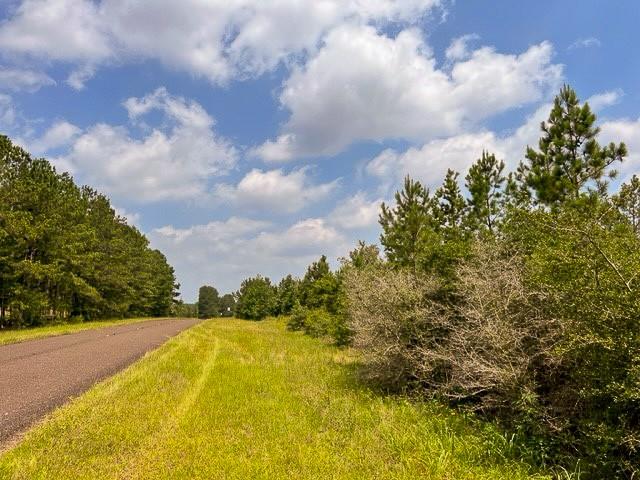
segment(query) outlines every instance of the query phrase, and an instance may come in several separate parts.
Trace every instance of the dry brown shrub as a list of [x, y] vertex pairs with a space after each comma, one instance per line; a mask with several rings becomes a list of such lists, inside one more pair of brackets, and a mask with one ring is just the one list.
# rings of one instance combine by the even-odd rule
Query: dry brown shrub
[[470, 400], [481, 409], [514, 408], [513, 402], [536, 402], [535, 393], [542, 375], [549, 373], [556, 367], [559, 360], [555, 348], [562, 336], [562, 323], [550, 313], [555, 302], [550, 293], [535, 289], [526, 283], [523, 263], [520, 258], [506, 254], [493, 244], [488, 245], [476, 244], [471, 259], [458, 266], [458, 301], [451, 306], [453, 312], [449, 317], [447, 341], [434, 349], [427, 348], [419, 350], [427, 375], [434, 363], [446, 363], [448, 375], [436, 386], [438, 393], [455, 400]]
[[365, 378], [384, 388], [395, 389], [402, 388], [415, 379], [419, 369], [415, 363], [416, 357], [415, 350], [423, 347], [422, 342], [430, 335], [436, 337], [433, 320], [439, 319], [444, 312], [441, 306], [433, 300], [440, 287], [439, 283], [432, 278], [416, 275], [408, 271], [392, 269], [386, 266], [378, 266], [361, 270], [350, 269], [345, 273], [344, 283], [347, 294], [347, 303], [348, 315], [353, 333], [353, 346], [362, 351], [364, 364], [362, 372]]
[[514, 402], [535, 401], [535, 392], [539, 377], [553, 369], [556, 363], [554, 348], [561, 335], [560, 322], [550, 315], [548, 306], [553, 304], [548, 293], [537, 291], [525, 284], [523, 265], [519, 258], [505, 255], [492, 245], [475, 245], [471, 259], [458, 266], [456, 295], [445, 300], [440, 295], [440, 284], [435, 278], [384, 267], [350, 272], [345, 281], [351, 327], [354, 333], [354, 346], [363, 352], [366, 378], [386, 388], [398, 388], [412, 383], [426, 387], [426, 392], [481, 409], [512, 408]]

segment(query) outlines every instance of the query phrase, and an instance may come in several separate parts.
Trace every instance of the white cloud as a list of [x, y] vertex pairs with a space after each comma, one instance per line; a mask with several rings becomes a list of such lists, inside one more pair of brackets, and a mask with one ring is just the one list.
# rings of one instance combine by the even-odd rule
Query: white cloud
[[6, 52], [13, 52], [46, 59], [62, 61], [104, 60], [112, 55], [112, 48], [99, 12], [98, 5], [92, 1], [82, 0], [23, 0], [10, 18], [0, 26], [0, 47]]
[[66, 121], [56, 121], [53, 125], [46, 130], [41, 137], [31, 140], [20, 140], [19, 143], [23, 144], [28, 151], [35, 155], [41, 155], [58, 148], [70, 145], [72, 141], [80, 135], [82, 129]]
[[210, 178], [227, 173], [236, 162], [237, 152], [228, 141], [216, 135], [213, 129], [214, 121], [200, 105], [180, 97], [171, 96], [163, 87], [142, 98], [131, 98], [123, 103], [133, 121], [153, 110], [163, 112], [166, 126], [152, 129], [148, 135], [140, 139], [134, 138], [127, 127], [98, 124], [91, 127], [75, 139], [69, 153], [59, 160], [68, 162], [71, 166], [93, 185], [113, 195], [139, 201], [154, 201], [166, 199], [199, 199], [208, 195], [208, 182]]
[[613, 142], [617, 144], [624, 141], [628, 149], [629, 155], [624, 162], [616, 167], [621, 173], [620, 181], [626, 181], [634, 174], [640, 173], [640, 118], [635, 120], [629, 119], [622, 119], [605, 122], [601, 124], [601, 132], [599, 136], [600, 143], [606, 143]]
[[12, 98], [8, 95], [0, 93], [0, 127], [5, 129], [9, 129], [13, 127], [15, 123], [16, 119], [16, 111], [13, 102]]
[[233, 217], [225, 221], [216, 221], [183, 229], [167, 226], [153, 230], [148, 235], [153, 246], [162, 250], [176, 270], [182, 285], [181, 291], [186, 298], [192, 299], [202, 283], [211, 283], [223, 293], [237, 289], [241, 279], [261, 273], [275, 281], [289, 273], [302, 275], [307, 265], [324, 253], [333, 259], [348, 252], [348, 243], [342, 235], [322, 219], [308, 219], [299, 221], [284, 229], [279, 229], [267, 222]]
[[[6, 51], [44, 59], [96, 66], [108, 62], [134, 61], [141, 58], [155, 59], [169, 67], [222, 83], [235, 76], [259, 74], [298, 54], [314, 50], [324, 33], [345, 21], [382, 23], [392, 21], [411, 23], [419, 21], [424, 14], [440, 4], [440, 0], [326, 0], [307, 2], [296, 0], [261, 1], [251, 0], [208, 1], [194, 0], [173, 1], [167, 0], [146, 0], [135, 2], [124, 0], [23, 0], [0, 28], [0, 48]], [[77, 89], [87, 77], [80, 68], [70, 75], [68, 83]]]
[[85, 64], [72, 71], [68, 77], [66, 82], [69, 86], [78, 91], [83, 90], [87, 81], [91, 79], [94, 75], [96, 71], [95, 66], [90, 64]]
[[477, 132], [460, 134], [443, 139], [432, 140], [419, 148], [412, 147], [403, 152], [399, 152], [393, 149], [386, 149], [366, 165], [366, 172], [380, 179], [386, 188], [395, 188], [405, 175], [409, 175], [433, 189], [441, 184], [448, 168], [460, 172], [462, 179], [473, 162], [480, 157], [483, 150], [495, 153], [498, 158], [505, 160], [508, 169], [513, 169], [523, 159], [527, 145], [536, 147], [540, 134], [540, 123], [547, 118], [551, 107], [548, 103], [537, 108], [515, 132], [502, 136], [497, 135], [491, 131], [485, 130]]
[[438, 69], [434, 58], [416, 29], [406, 29], [393, 38], [379, 34], [370, 26], [346, 25], [335, 29], [328, 34], [321, 49], [303, 67], [296, 69], [285, 83], [279, 102], [292, 113], [281, 136], [254, 149], [254, 153], [269, 161], [282, 161], [309, 155], [333, 155], [359, 139], [379, 141], [396, 138], [423, 141], [456, 134], [483, 119], [509, 109], [540, 100], [557, 87], [562, 77], [562, 67], [551, 63], [553, 48], [547, 41], [531, 47], [520, 55], [501, 54], [486, 46], [469, 53], [468, 57], [451, 65], [450, 71]]
[[34, 92], [45, 86], [54, 85], [56, 82], [50, 77], [44, 73], [32, 70], [6, 67], [0, 67], [0, 89], [15, 91], [23, 91]]
[[355, 229], [359, 229], [371, 227], [377, 224], [382, 199], [368, 200], [365, 192], [358, 192], [339, 203], [332, 212], [328, 215], [328, 221], [339, 228], [348, 230]]
[[569, 46], [567, 50], [572, 50], [580, 48], [584, 48], [599, 47], [601, 46], [601, 41], [594, 37], [584, 38], [578, 39]]
[[289, 213], [299, 211], [308, 204], [323, 198], [333, 191], [337, 184], [337, 180], [329, 183], [314, 185], [310, 182], [307, 174], [308, 169], [295, 170], [287, 174], [280, 170], [263, 171], [258, 169], [253, 169], [244, 176], [237, 186], [222, 184], [217, 187], [216, 196], [222, 200], [227, 201], [237, 206], [255, 210], [266, 210]]
[[451, 61], [466, 60], [471, 54], [468, 48], [468, 44], [472, 41], [477, 40], [480, 38], [477, 34], [469, 34], [453, 39], [448, 48], [446, 49], [445, 54], [446, 58]]
[[618, 103], [624, 94], [622, 90], [618, 89], [618, 90], [609, 91], [596, 94], [591, 96], [587, 100], [592, 110], [596, 112]]

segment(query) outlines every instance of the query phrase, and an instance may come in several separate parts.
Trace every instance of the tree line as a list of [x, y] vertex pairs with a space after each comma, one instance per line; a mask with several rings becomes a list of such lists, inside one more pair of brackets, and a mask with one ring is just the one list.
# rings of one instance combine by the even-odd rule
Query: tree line
[[26, 326], [61, 321], [76, 321], [137, 316], [165, 316], [170, 314], [178, 288], [173, 269], [159, 250], [151, 249], [145, 236], [115, 213], [107, 197], [88, 186], [78, 187], [69, 174], [57, 172], [47, 160], [33, 157], [5, 136], [0, 134], [0, 328]]
[[245, 280], [236, 294], [236, 316], [257, 320], [269, 315], [287, 315], [289, 329], [332, 338], [337, 344], [348, 344], [361, 352], [361, 378], [391, 392], [412, 392], [437, 399], [497, 421], [507, 432], [520, 455], [542, 466], [579, 471], [582, 478], [630, 478], [637, 474], [640, 456], [640, 179], [635, 175], [615, 192], [610, 192], [610, 181], [617, 176], [615, 168], [628, 155], [624, 143], [600, 145], [595, 115], [568, 85], [556, 96], [548, 120], [542, 123], [538, 147], [528, 147], [516, 170], [507, 173], [504, 161], [487, 151], [473, 163], [464, 178], [449, 169], [441, 186], [432, 192], [418, 181], [407, 176], [392, 205], [382, 204], [380, 215], [382, 258], [377, 246], [360, 243], [332, 273], [324, 256], [310, 266], [302, 280], [287, 276], [277, 286], [261, 276]]

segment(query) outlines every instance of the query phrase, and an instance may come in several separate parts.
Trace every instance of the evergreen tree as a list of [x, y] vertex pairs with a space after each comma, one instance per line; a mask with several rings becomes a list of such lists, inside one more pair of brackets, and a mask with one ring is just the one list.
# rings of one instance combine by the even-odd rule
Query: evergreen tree
[[286, 275], [280, 282], [277, 288], [277, 313], [280, 315], [290, 315], [297, 301], [298, 303], [298, 281], [291, 276], [293, 275]]
[[458, 182], [458, 173], [450, 169], [448, 169], [442, 186], [437, 189], [434, 195], [434, 215], [438, 223], [438, 228], [444, 232], [446, 238], [458, 238], [462, 236], [463, 232], [463, 223], [465, 216], [466, 206], [466, 202], [461, 192]]
[[198, 301], [198, 318], [210, 318], [219, 316], [220, 308], [220, 301], [218, 292], [214, 287], [205, 285], [200, 287]]
[[528, 146], [526, 156], [526, 162], [521, 165], [520, 172], [527, 187], [532, 189], [538, 203], [548, 206], [556, 205], [570, 199], [576, 199], [585, 188], [595, 187], [596, 191], [601, 194], [606, 193], [607, 184], [606, 177], [614, 178], [616, 171], [607, 169], [615, 163], [622, 161], [627, 154], [625, 143], [616, 144], [612, 143], [603, 147], [595, 140], [600, 128], [595, 126], [596, 117], [587, 103], [581, 106], [574, 90], [568, 86], [564, 86], [556, 98], [548, 120], [541, 124], [543, 135], [539, 142], [539, 152]]
[[406, 266], [414, 269], [418, 268], [422, 249], [423, 251], [427, 230], [433, 230], [434, 220], [431, 213], [432, 202], [429, 195], [429, 191], [423, 187], [421, 183], [406, 176], [403, 189], [395, 193], [395, 208], [390, 208], [382, 202], [379, 222], [383, 230], [380, 239], [387, 257], [392, 264], [399, 266]]
[[168, 315], [177, 292], [174, 272], [160, 252], [150, 249], [146, 238], [136, 229], [126, 224], [125, 220], [116, 216], [107, 198], [88, 187], [79, 188], [67, 173], [59, 174], [45, 159], [33, 159], [26, 151], [12, 144], [8, 137], [0, 135], [0, 326], [29, 325], [73, 318], [77, 320], [138, 315]]
[[299, 301], [302, 306], [310, 309], [319, 308], [323, 308], [332, 313], [335, 313], [337, 309], [337, 297], [339, 289], [339, 281], [335, 274], [331, 271], [325, 255], [322, 255], [320, 259], [309, 266], [305, 275], [300, 285]]
[[489, 233], [493, 234], [500, 214], [503, 195], [503, 186], [506, 179], [503, 174], [505, 166], [504, 161], [497, 160], [494, 154], [483, 151], [481, 156], [470, 168], [466, 178], [466, 187], [470, 195], [468, 202], [469, 209], [468, 218], [472, 228], [486, 228]]

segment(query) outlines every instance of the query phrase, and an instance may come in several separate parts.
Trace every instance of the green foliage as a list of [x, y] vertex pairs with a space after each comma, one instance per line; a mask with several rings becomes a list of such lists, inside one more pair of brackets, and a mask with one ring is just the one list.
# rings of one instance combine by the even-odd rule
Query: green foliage
[[465, 184], [470, 196], [468, 200], [468, 221], [472, 229], [486, 229], [491, 235], [495, 231], [501, 212], [501, 205], [503, 194], [503, 186], [506, 179], [503, 174], [505, 163], [497, 160], [494, 154], [483, 151], [481, 156], [469, 169]]
[[233, 294], [224, 294], [220, 299], [220, 315], [224, 317], [229, 317], [233, 316], [235, 307], [235, 300]]
[[337, 313], [338, 309], [338, 294], [340, 287], [339, 279], [330, 269], [326, 256], [323, 255], [318, 261], [313, 263], [309, 266], [305, 275], [300, 285], [300, 304], [309, 309], [323, 308], [332, 313]]
[[465, 181], [470, 198], [464, 201], [454, 171], [448, 170], [444, 183], [431, 198], [419, 182], [406, 178], [393, 209], [383, 205], [380, 221], [383, 231], [381, 239], [389, 263], [372, 268], [344, 268], [341, 278], [354, 345], [362, 351], [366, 376], [380, 386], [402, 389], [410, 387], [500, 420], [513, 434], [522, 452], [539, 463], [573, 470], [577, 462], [584, 478], [629, 478], [637, 475], [640, 462], [640, 218], [640, 181], [636, 175], [610, 199], [607, 180], [616, 176], [613, 166], [627, 155], [625, 144], [599, 145], [595, 117], [587, 104], [581, 106], [574, 91], [565, 86], [556, 98], [548, 121], [543, 123], [539, 150], [530, 149], [517, 171], [504, 175], [504, 164], [485, 151], [470, 169]]
[[618, 194], [613, 199], [620, 212], [627, 217], [635, 233], [640, 235], [640, 179], [635, 173], [630, 181], [622, 185]]
[[185, 303], [180, 300], [175, 302], [171, 310], [171, 316], [181, 318], [198, 318], [198, 303]]
[[235, 315], [239, 318], [253, 320], [261, 320], [275, 313], [277, 306], [277, 299], [276, 290], [268, 278], [259, 275], [255, 277], [246, 279], [242, 283], [240, 289], [236, 294]]
[[532, 189], [538, 202], [543, 205], [550, 206], [559, 204], [569, 199], [576, 199], [586, 187], [594, 188], [600, 193], [605, 193], [607, 185], [605, 178], [615, 176], [615, 170], [607, 170], [612, 164], [622, 161], [628, 152], [624, 143], [601, 146], [596, 139], [599, 129], [595, 125], [596, 117], [587, 103], [581, 106], [574, 90], [565, 85], [556, 97], [548, 121], [541, 124], [543, 135], [539, 142], [539, 152], [529, 147], [526, 154], [527, 162], [522, 164], [520, 170], [526, 186]]
[[219, 293], [213, 286], [201, 286], [199, 290], [198, 305], [198, 318], [210, 318], [219, 316], [221, 307]]
[[278, 285], [277, 290], [277, 315], [290, 315], [298, 301], [299, 289], [299, 281], [295, 279], [290, 275], [288, 275], [282, 279]]
[[107, 198], [88, 187], [78, 188], [68, 174], [59, 174], [45, 159], [35, 159], [4, 136], [0, 136], [0, 326], [34, 325], [73, 318], [92, 319], [131, 316], [164, 316], [170, 313], [177, 288], [174, 271], [160, 252], [149, 248], [147, 238], [116, 215]]
[[380, 238], [387, 258], [391, 263], [399, 266], [417, 269], [421, 262], [426, 246], [433, 237], [432, 229], [435, 222], [432, 215], [432, 202], [428, 190], [424, 188], [420, 182], [413, 180], [407, 176], [404, 181], [404, 188], [395, 194], [395, 205], [393, 209], [382, 203], [379, 221], [383, 231]]

